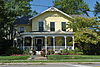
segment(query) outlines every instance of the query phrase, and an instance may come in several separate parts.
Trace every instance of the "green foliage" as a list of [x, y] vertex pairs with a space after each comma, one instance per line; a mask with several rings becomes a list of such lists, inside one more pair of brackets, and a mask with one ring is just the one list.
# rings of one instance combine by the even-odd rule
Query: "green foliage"
[[47, 54], [49, 55], [54, 54], [54, 51], [52, 50], [48, 50]]
[[82, 55], [83, 53], [83, 51], [78, 48], [73, 49], [75, 50], [70, 50], [69, 53], [71, 54]]
[[6, 40], [11, 39], [7, 37], [11, 35], [12, 38], [14, 38], [13, 35], [13, 29], [14, 31], [13, 26], [13, 24], [15, 20], [18, 16], [26, 16], [27, 15], [28, 16], [32, 14], [32, 9], [31, 11], [30, 2], [33, 0], [0, 0], [0, 40], [1, 38], [0, 42], [2, 39], [8, 39]]
[[96, 1], [96, 3], [94, 9], [95, 16], [98, 15], [100, 15], [100, 2]]
[[73, 49], [75, 50], [69, 50], [65, 49], [61, 50], [61, 54], [64, 55], [79, 55], [83, 54], [83, 51], [78, 48]]
[[31, 50], [27, 49], [23, 51], [23, 54], [26, 55], [30, 55], [30, 52], [29, 51]]
[[96, 18], [88, 18], [76, 16], [77, 17], [73, 17], [75, 18], [70, 22], [69, 21], [68, 28], [71, 28], [75, 31], [73, 32], [79, 31], [85, 28], [89, 28], [87, 29], [92, 28], [93, 28], [93, 25], [97, 25], [98, 23], [96, 20]]
[[67, 53], [68, 53], [70, 52], [66, 49], [65, 49], [61, 50], [61, 52], [62, 54]]
[[[99, 49], [100, 39], [100, 34], [99, 36], [98, 32], [97, 32], [92, 28], [95, 28], [95, 25], [98, 25], [100, 23], [95, 19], [97, 18], [90, 18], [78, 17], [74, 17], [76, 18], [72, 20], [72, 23], [71, 21], [69, 25], [68, 23], [68, 27], [73, 29], [75, 33], [74, 32], [75, 38], [75, 46], [84, 51], [82, 52], [85, 54], [100, 54], [100, 52], [97, 52], [99, 51], [95, 49]], [[98, 47], [97, 47], [98, 45], [99, 47]]]
[[5, 54], [8, 55], [19, 54], [23, 54], [23, 51], [15, 47], [11, 47], [11, 48], [7, 50]]
[[88, 15], [87, 12], [88, 11], [89, 11], [88, 5], [83, 1], [85, 0], [54, 0], [53, 2], [55, 7], [56, 7], [66, 13], [71, 15], [74, 14], [84, 14]]

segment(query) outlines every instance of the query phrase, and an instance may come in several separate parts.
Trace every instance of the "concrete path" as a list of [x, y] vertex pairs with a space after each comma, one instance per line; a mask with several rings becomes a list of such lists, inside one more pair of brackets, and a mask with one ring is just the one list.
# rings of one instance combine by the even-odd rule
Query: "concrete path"
[[47, 57], [44, 57], [40, 55], [36, 55], [32, 56], [28, 59], [31, 60], [47, 60]]

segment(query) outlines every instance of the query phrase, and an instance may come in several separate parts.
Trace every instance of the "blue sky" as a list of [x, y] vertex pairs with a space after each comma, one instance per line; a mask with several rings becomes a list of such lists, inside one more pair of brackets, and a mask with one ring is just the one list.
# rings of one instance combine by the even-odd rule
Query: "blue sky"
[[[30, 3], [33, 5], [41, 5], [52, 6], [53, 5], [52, 1], [54, 0], [32, 0], [34, 1]], [[89, 7], [92, 11], [94, 7], [96, 1], [99, 1], [100, 3], [100, 0], [84, 0], [89, 6]], [[32, 6], [32, 10], [34, 11], [35, 10], [39, 13], [43, 12], [44, 10], [48, 9], [48, 7], [44, 7], [36, 6]], [[89, 14], [92, 18], [93, 17], [93, 13], [91, 12], [89, 12]]]

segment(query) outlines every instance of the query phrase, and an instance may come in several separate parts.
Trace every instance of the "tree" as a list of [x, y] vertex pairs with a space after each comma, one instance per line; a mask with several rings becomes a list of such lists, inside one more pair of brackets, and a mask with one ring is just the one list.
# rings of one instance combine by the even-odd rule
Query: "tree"
[[9, 39], [9, 36], [12, 35], [13, 29], [13, 24], [15, 20], [18, 16], [24, 16], [31, 15], [32, 9], [31, 11], [30, 2], [31, 1], [33, 0], [0, 0], [0, 40], [1, 38], [0, 42], [2, 39]]
[[88, 5], [82, 0], [54, 0], [53, 2], [55, 7], [56, 7], [66, 13], [70, 15], [77, 14], [87, 14], [85, 15], [89, 16], [87, 12], [88, 11], [89, 11]]
[[96, 1], [96, 3], [94, 9], [94, 15], [97, 16], [98, 19], [96, 20], [99, 20], [99, 24], [96, 26], [99, 26], [95, 28], [99, 31], [100, 34], [100, 2]]
[[93, 26], [98, 24], [99, 22], [96, 21], [96, 18], [88, 18], [76, 16], [75, 18], [74, 16], [74, 19], [70, 21], [72, 22], [69, 22], [68, 26], [69, 28], [73, 28], [74, 32], [81, 30], [85, 28], [89, 28], [87, 29], [92, 28], [93, 28]]
[[96, 33], [94, 29], [93, 29], [95, 24], [96, 25], [100, 22], [97, 22], [96, 18], [90, 18], [78, 17], [79, 16], [75, 17], [68, 25], [68, 28], [73, 28], [75, 33], [74, 35], [75, 37], [75, 46], [81, 49], [82, 51], [83, 49], [83, 53], [86, 54], [100, 54], [100, 52], [98, 51], [100, 48], [99, 44], [100, 42], [100, 35], [98, 35], [97, 31]]
[[100, 15], [100, 2], [96, 1], [96, 3], [94, 9], [95, 16]]

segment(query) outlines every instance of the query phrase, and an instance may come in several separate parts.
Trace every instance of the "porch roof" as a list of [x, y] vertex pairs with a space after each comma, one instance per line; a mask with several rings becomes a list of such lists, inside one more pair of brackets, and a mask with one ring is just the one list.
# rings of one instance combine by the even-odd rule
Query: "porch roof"
[[31, 35], [38, 36], [36, 35], [41, 36], [44, 35], [42, 36], [49, 35], [73, 35], [75, 33], [73, 32], [53, 32], [49, 31], [51, 32], [28, 32], [20, 33], [21, 36], [26, 35]]

